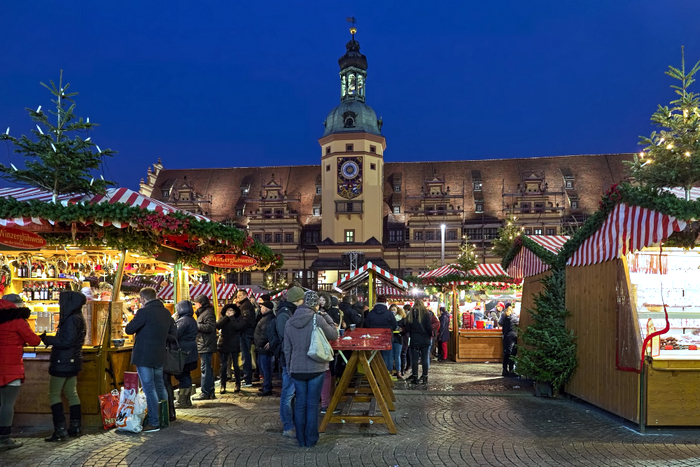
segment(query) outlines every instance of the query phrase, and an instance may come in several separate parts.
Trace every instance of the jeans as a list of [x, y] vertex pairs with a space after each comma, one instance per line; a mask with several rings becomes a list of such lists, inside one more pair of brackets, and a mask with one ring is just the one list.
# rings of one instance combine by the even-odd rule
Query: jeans
[[14, 411], [14, 406], [19, 394], [21, 386], [13, 386], [7, 385], [0, 387], [0, 427], [8, 427], [12, 426]]
[[241, 378], [238, 359], [238, 352], [234, 353], [221, 352], [219, 352], [221, 364], [220, 371], [220, 382], [221, 388], [225, 388], [227, 382], [228, 376], [228, 372], [230, 365], [229, 359], [233, 362], [235, 383], [236, 384], [236, 388], [240, 388], [241, 384]]
[[417, 378], [418, 374], [418, 363], [420, 358], [423, 367], [422, 372], [422, 376], [428, 376], [429, 364], [430, 346], [426, 347], [418, 348], [411, 347], [411, 358], [412, 376]]
[[383, 360], [388, 371], [391, 372], [391, 370], [393, 366], [393, 350], [381, 350], [380, 353]]
[[209, 352], [207, 353], [200, 353], [201, 363], [201, 387], [202, 393], [209, 396], [214, 394], [214, 377], [212, 363], [212, 359], [213, 353]]
[[252, 363], [251, 348], [253, 336], [246, 333], [241, 336], [241, 349], [243, 360], [243, 366], [245, 383], [252, 384]]
[[283, 424], [283, 430], [288, 431], [294, 428], [294, 415], [292, 407], [292, 401], [295, 395], [295, 387], [294, 382], [290, 375], [286, 366], [282, 366], [282, 386], [280, 404], [280, 417]]
[[296, 395], [295, 418], [296, 437], [301, 447], [310, 447], [315, 445], [319, 439], [318, 424], [319, 426], [319, 408], [320, 396], [324, 379], [323, 373], [307, 381], [293, 379]]
[[149, 367], [137, 366], [137, 371], [142, 388], [147, 400], [148, 414], [148, 424], [155, 426], [159, 426], [159, 413], [158, 406], [159, 400], [168, 400], [168, 395], [166, 391], [163, 379], [163, 367]]
[[[392, 343], [392, 359], [391, 359], [394, 364], [396, 368], [397, 373], [402, 373], [401, 359], [402, 353], [402, 344], [398, 343]], [[391, 371], [391, 365], [387, 368]]]
[[178, 381], [178, 387], [181, 389], [189, 389], [192, 385], [192, 380], [191, 373], [197, 366], [197, 361], [185, 364], [183, 372], [175, 376]]
[[272, 390], [272, 356], [263, 353], [259, 353], [258, 357], [260, 369], [264, 380], [263, 385], [263, 392], [268, 392]]

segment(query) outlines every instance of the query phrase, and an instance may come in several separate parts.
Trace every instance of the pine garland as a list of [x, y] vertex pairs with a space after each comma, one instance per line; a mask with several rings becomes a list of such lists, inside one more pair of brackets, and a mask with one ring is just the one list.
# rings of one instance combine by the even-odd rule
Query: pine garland
[[526, 235], [521, 235], [513, 242], [513, 246], [503, 258], [501, 264], [505, 271], [521, 250], [524, 247], [532, 252], [547, 265], [553, 265], [557, 260], [558, 255], [545, 248], [531, 239]]

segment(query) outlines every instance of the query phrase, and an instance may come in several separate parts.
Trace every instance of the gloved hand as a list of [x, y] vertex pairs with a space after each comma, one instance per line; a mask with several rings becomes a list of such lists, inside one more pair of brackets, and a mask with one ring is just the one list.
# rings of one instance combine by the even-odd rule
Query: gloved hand
[[45, 344], [46, 344], [45, 341], [46, 335], [47, 337], [46, 331], [45, 331], [38, 337], [40, 337], [42, 342]]

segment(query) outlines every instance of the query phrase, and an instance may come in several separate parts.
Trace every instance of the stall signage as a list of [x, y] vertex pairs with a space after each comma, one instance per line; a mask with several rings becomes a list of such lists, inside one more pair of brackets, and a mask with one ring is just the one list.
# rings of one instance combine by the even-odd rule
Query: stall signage
[[40, 236], [32, 232], [25, 231], [15, 228], [0, 226], [0, 244], [14, 248], [25, 249], [39, 249], [46, 245], [46, 240]]
[[204, 257], [201, 261], [205, 264], [213, 267], [226, 268], [240, 268], [249, 267], [257, 264], [257, 260], [249, 256], [232, 254], [216, 254]]

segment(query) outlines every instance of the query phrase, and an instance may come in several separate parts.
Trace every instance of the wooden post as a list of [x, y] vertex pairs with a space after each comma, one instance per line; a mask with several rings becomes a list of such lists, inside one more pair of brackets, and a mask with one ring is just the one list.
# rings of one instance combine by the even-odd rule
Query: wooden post
[[174, 266], [173, 270], [174, 280], [174, 286], [173, 293], [174, 303], [176, 304], [184, 298], [180, 296], [180, 283], [181, 279], [180, 277], [182, 269], [182, 263], [178, 262]]
[[211, 287], [212, 291], [213, 304], [215, 312], [216, 313], [219, 308], [218, 301], [217, 287], [216, 280], [216, 274], [212, 273], [210, 275], [209, 273]]
[[115, 275], [111, 299], [108, 307], [107, 320], [98, 358], [98, 378], [99, 394], [109, 393], [111, 388], [108, 388], [106, 380], [109, 354], [111, 346], [112, 324], [112, 319], [114, 303], [119, 301], [119, 295], [123, 278], [125, 264], [128, 250], [122, 250], [118, 266]]
[[373, 308], [375, 300], [375, 271], [368, 268], [368, 303], [369, 309]]
[[452, 286], [452, 332], [450, 337], [452, 354], [451, 357], [454, 361], [457, 361], [458, 347], [458, 332], [459, 328], [458, 324], [459, 316], [459, 309], [458, 305], [456, 285], [454, 283]]

